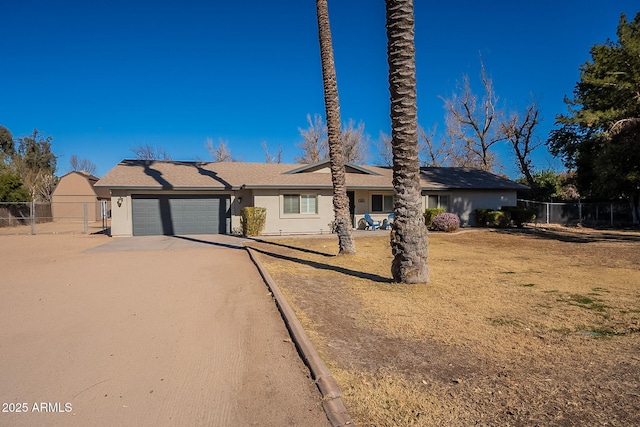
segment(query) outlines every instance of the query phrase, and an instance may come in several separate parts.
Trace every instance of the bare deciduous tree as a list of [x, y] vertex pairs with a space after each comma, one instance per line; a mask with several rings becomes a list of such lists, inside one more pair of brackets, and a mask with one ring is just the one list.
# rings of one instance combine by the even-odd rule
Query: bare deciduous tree
[[391, 245], [393, 257], [391, 271], [394, 281], [404, 283], [420, 283], [429, 281], [428, 257], [428, 237], [422, 211], [419, 152], [417, 133], [417, 106], [415, 52], [414, 33], [415, 29], [413, 0], [386, 0], [387, 53], [389, 68], [389, 85], [391, 104], [391, 122], [393, 155], [394, 219], [391, 232]]
[[12, 161], [13, 168], [17, 171], [22, 181], [23, 185], [28, 191], [33, 202], [50, 202], [52, 192], [55, 186], [55, 178], [51, 170], [44, 168], [34, 168], [22, 156], [15, 156]]
[[168, 153], [164, 148], [160, 146], [156, 147], [150, 144], [140, 144], [130, 149], [134, 154], [138, 160], [172, 160], [171, 156]]
[[[295, 158], [296, 162], [301, 163], [316, 163], [327, 159], [329, 153], [328, 148], [328, 129], [322, 118], [319, 114], [315, 114], [312, 119], [310, 115], [306, 115], [309, 127], [305, 129], [299, 128], [300, 134], [304, 140], [297, 146], [301, 149], [301, 154]], [[349, 119], [344, 125], [341, 131], [344, 161], [357, 164], [364, 164], [368, 156], [368, 147], [370, 139], [369, 135], [365, 133], [365, 126], [362, 121], [356, 127], [354, 119]]]
[[352, 254], [356, 252], [355, 244], [352, 234], [352, 221], [350, 217], [349, 200], [347, 193], [342, 136], [341, 131], [340, 108], [330, 26], [327, 0], [316, 0], [316, 6], [323, 81], [325, 108], [327, 120], [327, 136], [333, 191], [334, 222], [336, 232], [338, 236], [339, 254]]
[[314, 114], [313, 119], [309, 113], [307, 116], [307, 120], [309, 127], [305, 129], [299, 128], [299, 132], [303, 140], [298, 146], [303, 153], [295, 158], [296, 162], [301, 163], [315, 163], [327, 158], [328, 141], [327, 140], [327, 127], [322, 118], [319, 114]]
[[498, 99], [494, 92], [492, 81], [488, 75], [481, 61], [481, 76], [484, 92], [481, 100], [473, 93], [468, 76], [463, 76], [463, 80], [459, 87], [459, 93], [454, 93], [450, 98], [444, 99], [446, 114], [446, 134], [450, 141], [451, 147], [449, 159], [452, 166], [473, 167], [488, 171], [494, 171], [498, 167], [496, 156], [492, 148], [495, 144], [505, 139], [500, 127], [500, 112], [496, 108]]
[[71, 170], [72, 171], [84, 172], [91, 175], [96, 171], [96, 165], [88, 159], [84, 158], [80, 158], [76, 155], [71, 155], [69, 162]]
[[441, 167], [446, 165], [451, 154], [451, 151], [447, 144], [447, 140], [443, 138], [438, 139], [436, 143], [436, 125], [428, 132], [419, 124], [417, 128], [418, 136], [418, 141], [422, 166], [433, 167]]
[[[451, 153], [446, 140], [442, 138], [436, 142], [436, 127], [435, 124], [431, 131], [427, 132], [423, 127], [418, 124], [417, 126], [418, 142], [420, 162], [421, 166], [438, 167], [445, 166]], [[389, 167], [393, 165], [392, 140], [390, 136], [381, 131], [379, 140], [375, 144], [378, 151], [378, 157], [381, 164]]]
[[536, 139], [535, 134], [536, 126], [540, 123], [539, 115], [539, 111], [535, 102], [532, 102], [526, 109], [523, 114], [516, 112], [511, 113], [509, 118], [500, 123], [502, 133], [509, 142], [516, 158], [517, 167], [524, 176], [529, 186], [533, 189], [536, 185], [533, 175], [531, 160], [531, 152], [542, 145], [543, 141]]
[[214, 145], [212, 138], [207, 138], [207, 143], [206, 147], [211, 154], [214, 162], [234, 162], [237, 160], [232, 156], [231, 151], [227, 147], [227, 142], [221, 139], [219, 139], [218, 145]]
[[392, 149], [391, 136], [381, 131], [379, 135], [378, 141], [374, 144], [378, 152], [378, 165], [389, 167], [393, 166], [393, 154]]
[[349, 119], [342, 129], [342, 138], [344, 161], [347, 162], [357, 164], [364, 164], [368, 156], [369, 135], [364, 132], [365, 127], [363, 122], [360, 122], [356, 128], [354, 119]]
[[275, 163], [278, 164], [282, 163], [282, 155], [283, 149], [281, 145], [278, 146], [278, 150], [275, 155], [270, 154], [266, 141], [263, 141], [262, 144], [261, 144], [264, 150], [265, 154], [265, 159], [266, 163], [270, 163], [271, 164]]

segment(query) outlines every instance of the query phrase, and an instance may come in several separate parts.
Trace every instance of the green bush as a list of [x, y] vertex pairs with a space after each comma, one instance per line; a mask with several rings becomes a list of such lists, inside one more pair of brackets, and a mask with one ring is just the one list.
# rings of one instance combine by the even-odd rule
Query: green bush
[[474, 210], [475, 216], [475, 222], [477, 226], [487, 226], [487, 222], [489, 221], [487, 215], [488, 213], [493, 211], [492, 209], [488, 209], [484, 208], [486, 209], [476, 209]]
[[245, 207], [241, 209], [241, 223], [243, 236], [257, 236], [261, 234], [264, 229], [266, 222], [266, 208], [262, 207]]
[[475, 209], [476, 226], [503, 227], [507, 227], [511, 225], [521, 227], [526, 223], [534, 221], [536, 217], [536, 211], [533, 209], [525, 207], [511, 206], [503, 206], [500, 210], [482, 209]]
[[0, 174], [0, 202], [26, 202], [32, 200], [29, 191], [23, 187], [20, 176], [16, 173], [5, 172], [5, 173]]
[[508, 226], [510, 222], [511, 218], [509, 212], [497, 211], [489, 211], [486, 215], [486, 222], [487, 226], [492, 227], [498, 227], [503, 228]]
[[511, 221], [514, 225], [520, 228], [526, 223], [533, 222], [536, 217], [536, 213], [535, 209], [525, 207], [513, 206], [503, 206], [500, 210], [506, 213], [509, 213]]
[[431, 227], [433, 219], [436, 215], [441, 214], [446, 212], [444, 208], [427, 208], [424, 213], [425, 224], [427, 227]]

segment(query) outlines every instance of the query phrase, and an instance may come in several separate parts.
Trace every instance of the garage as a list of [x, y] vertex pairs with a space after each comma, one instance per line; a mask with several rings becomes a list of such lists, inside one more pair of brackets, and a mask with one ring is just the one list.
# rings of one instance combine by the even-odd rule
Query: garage
[[200, 234], [220, 234], [230, 233], [230, 214], [229, 210], [230, 196], [209, 196], [145, 195], [132, 195], [132, 204], [133, 235], [177, 235]]

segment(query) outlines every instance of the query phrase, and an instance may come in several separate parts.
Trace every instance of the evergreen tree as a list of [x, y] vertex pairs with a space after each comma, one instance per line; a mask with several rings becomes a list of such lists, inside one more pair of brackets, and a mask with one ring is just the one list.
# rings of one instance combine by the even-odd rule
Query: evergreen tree
[[575, 86], [573, 99], [566, 99], [569, 113], [557, 116], [556, 124], [561, 127], [552, 131], [548, 143], [552, 154], [562, 157], [567, 167], [576, 169], [577, 181], [581, 194], [597, 197], [622, 198], [629, 200], [632, 210], [634, 223], [638, 224], [640, 192], [640, 12], [630, 23], [622, 13], [617, 31], [618, 39], [591, 47], [591, 59], [581, 66], [580, 80]]

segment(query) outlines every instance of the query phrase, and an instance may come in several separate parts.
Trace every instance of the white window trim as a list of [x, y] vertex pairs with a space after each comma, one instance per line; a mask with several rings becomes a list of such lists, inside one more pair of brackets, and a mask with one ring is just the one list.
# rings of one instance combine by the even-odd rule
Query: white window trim
[[448, 198], [448, 202], [447, 211], [449, 212], [451, 209], [451, 201], [452, 199], [450, 194], [443, 194], [425, 193], [424, 196], [425, 204], [425, 208], [433, 208], [435, 208], [430, 206], [429, 205], [429, 197], [434, 196], [438, 197], [438, 201], [437, 205], [439, 206], [435, 207], [436, 208], [440, 208], [441, 206], [441, 199], [442, 197], [446, 197]]
[[[316, 193], [295, 192], [284, 192], [280, 194], [280, 207], [281, 217], [292, 218], [314, 218], [319, 217], [320, 194]], [[285, 196], [298, 196], [299, 200], [300, 213], [286, 213], [285, 210], [285, 203], [284, 205]], [[306, 213], [302, 212], [302, 208], [303, 204], [302, 199], [303, 196], [310, 196], [315, 198], [315, 204], [316, 212], [310, 213]]]

